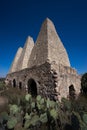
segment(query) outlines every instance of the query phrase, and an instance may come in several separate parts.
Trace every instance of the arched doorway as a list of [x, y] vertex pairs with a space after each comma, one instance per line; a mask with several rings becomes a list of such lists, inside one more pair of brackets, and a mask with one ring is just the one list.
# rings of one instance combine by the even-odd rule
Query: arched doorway
[[16, 81], [17, 80], [13, 79], [13, 87], [16, 87]]
[[37, 85], [34, 79], [29, 79], [28, 82], [28, 93], [29, 93], [34, 97], [38, 96], [37, 95]]
[[72, 83], [69, 87], [69, 97], [73, 99], [74, 99], [76, 94], [75, 93], [75, 89], [73, 84]]
[[19, 88], [21, 91], [22, 87], [22, 82], [19, 82]]

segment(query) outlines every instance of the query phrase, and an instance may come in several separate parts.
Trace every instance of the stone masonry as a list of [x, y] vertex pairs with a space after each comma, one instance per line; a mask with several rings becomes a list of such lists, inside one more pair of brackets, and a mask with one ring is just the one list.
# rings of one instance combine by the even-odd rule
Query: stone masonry
[[19, 48], [16, 55], [14, 59], [10, 70], [8, 74], [7, 73], [6, 81], [14, 87], [18, 87], [24, 91], [26, 88], [27, 92], [28, 92], [32, 94], [32, 96], [37, 96], [35, 95], [40, 94], [43, 96], [48, 97], [52, 99], [61, 99], [61, 97], [68, 97], [69, 93], [69, 86], [74, 85], [74, 87], [76, 94], [79, 94], [80, 90], [80, 77], [77, 73], [76, 70], [71, 67], [70, 64], [67, 52], [57, 33], [55, 27], [50, 19], [47, 18], [43, 23], [38, 36], [35, 45], [33, 39], [30, 37], [29, 36], [24, 46], [24, 48]]

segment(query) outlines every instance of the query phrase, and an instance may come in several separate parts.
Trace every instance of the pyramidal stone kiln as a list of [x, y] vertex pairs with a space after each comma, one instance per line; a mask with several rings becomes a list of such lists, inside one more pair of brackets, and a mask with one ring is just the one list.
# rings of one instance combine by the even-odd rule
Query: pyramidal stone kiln
[[79, 94], [80, 90], [80, 77], [77, 73], [75, 69], [71, 68], [70, 63], [67, 52], [62, 43], [57, 33], [54, 25], [51, 20], [47, 18], [43, 23], [40, 31], [35, 44], [34, 43], [33, 39], [30, 37], [28, 37], [25, 44], [23, 48], [20, 47], [17, 52], [12, 64], [9, 72], [6, 77], [6, 81], [14, 87], [18, 87], [23, 90], [27, 89], [27, 92], [32, 94], [32, 96], [35, 96], [39, 94], [43, 96], [48, 97], [52, 99], [61, 99], [61, 97], [67, 97], [69, 94], [69, 86], [74, 85], [74, 88], [76, 92], [76, 94]]

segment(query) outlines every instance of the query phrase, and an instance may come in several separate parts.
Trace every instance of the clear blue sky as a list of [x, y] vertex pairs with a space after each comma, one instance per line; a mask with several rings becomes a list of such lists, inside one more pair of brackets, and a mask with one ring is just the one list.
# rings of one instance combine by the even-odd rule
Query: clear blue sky
[[33, 37], [35, 42], [42, 23], [46, 17], [50, 18], [54, 23], [57, 31], [64, 45], [67, 50], [71, 64], [72, 67], [77, 69], [77, 70], [79, 74], [87, 72], [87, 5], [86, 0], [0, 0], [0, 77], [4, 75], [5, 77], [8, 72], [13, 59], [17, 50], [19, 46], [23, 46], [26, 39], [29, 35]]

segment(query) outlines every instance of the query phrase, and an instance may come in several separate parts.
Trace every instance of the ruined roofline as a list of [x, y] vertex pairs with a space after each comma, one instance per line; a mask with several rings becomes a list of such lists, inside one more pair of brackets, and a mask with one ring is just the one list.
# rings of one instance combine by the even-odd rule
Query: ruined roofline
[[28, 70], [31, 70], [43, 67], [44, 66], [49, 66], [50, 70], [51, 68], [51, 64], [48, 62], [47, 62], [43, 63], [43, 64], [38, 66], [34, 66], [30, 68], [24, 68], [24, 69], [13, 72], [7, 74], [6, 77], [9, 77], [7, 76], [17, 74], [23, 72], [24, 72]]

